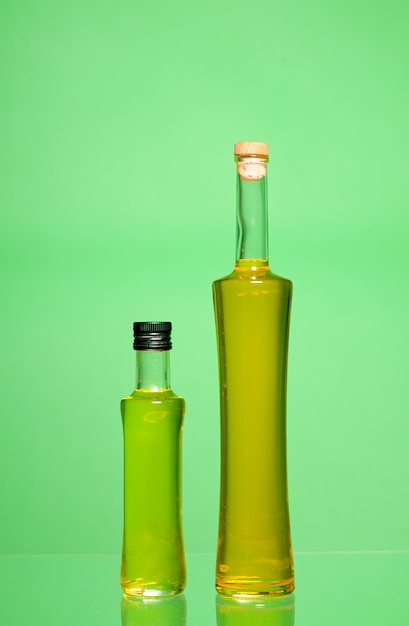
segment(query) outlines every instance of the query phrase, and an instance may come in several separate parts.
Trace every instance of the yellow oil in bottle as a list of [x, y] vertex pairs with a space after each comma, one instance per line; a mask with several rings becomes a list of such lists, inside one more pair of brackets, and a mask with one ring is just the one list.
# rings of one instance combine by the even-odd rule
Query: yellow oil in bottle
[[124, 438], [124, 528], [121, 570], [121, 584], [127, 596], [160, 597], [181, 593], [185, 586], [185, 561], [182, 530], [181, 481], [181, 440], [183, 425], [184, 399], [174, 394], [171, 389], [157, 391], [137, 390], [122, 400], [121, 404]]
[[286, 381], [288, 330], [292, 283], [272, 274], [265, 260], [241, 259], [231, 274], [213, 284], [219, 359], [221, 418], [221, 480], [219, 533], [216, 575], [216, 589], [226, 595], [255, 595], [289, 593], [294, 589], [293, 563], [290, 532], [287, 489], [286, 438]]

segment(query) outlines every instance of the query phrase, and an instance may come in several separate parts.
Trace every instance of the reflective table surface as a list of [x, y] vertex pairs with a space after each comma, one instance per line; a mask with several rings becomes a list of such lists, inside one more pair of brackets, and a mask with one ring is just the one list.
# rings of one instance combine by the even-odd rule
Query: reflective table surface
[[409, 562], [409, 552], [376, 552], [370, 553], [308, 553], [295, 555], [296, 581], [296, 593], [278, 599], [259, 601], [236, 601], [217, 596], [214, 587], [214, 554], [187, 554], [188, 584], [184, 595], [166, 600], [141, 601], [124, 599], [119, 584], [119, 555], [9, 555], [0, 557], [0, 623], [9, 626], [41, 624], [45, 626], [87, 625], [134, 626], [293, 626], [382, 625], [405, 624], [409, 618], [409, 596], [407, 589]]

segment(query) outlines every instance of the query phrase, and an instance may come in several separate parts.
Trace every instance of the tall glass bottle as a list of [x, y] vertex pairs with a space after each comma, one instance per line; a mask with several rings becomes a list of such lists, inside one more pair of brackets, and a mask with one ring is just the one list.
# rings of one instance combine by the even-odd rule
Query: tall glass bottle
[[182, 592], [185, 586], [185, 559], [183, 541], [181, 514], [181, 438], [185, 403], [183, 398], [175, 395], [170, 386], [169, 353], [172, 346], [170, 338], [171, 322], [136, 322], [134, 326], [134, 348], [136, 352], [136, 389], [121, 401], [121, 407], [124, 441], [124, 523], [123, 546], [120, 581], [125, 593], [132, 596], [153, 597], [174, 595]]
[[237, 259], [233, 272], [213, 284], [218, 349], [221, 417], [221, 478], [218, 546], [216, 572], [216, 589], [226, 595], [244, 596], [289, 593], [294, 589], [294, 578], [288, 506], [286, 444], [286, 388], [287, 350], [292, 283], [270, 272], [268, 257], [267, 208], [267, 191], [266, 170], [268, 158], [268, 144], [243, 142], [235, 145], [235, 158], [237, 165]]

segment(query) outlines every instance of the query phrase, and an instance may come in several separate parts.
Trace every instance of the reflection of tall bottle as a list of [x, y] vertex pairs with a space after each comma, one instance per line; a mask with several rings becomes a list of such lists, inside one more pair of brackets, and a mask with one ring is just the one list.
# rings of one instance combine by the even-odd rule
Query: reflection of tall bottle
[[294, 595], [288, 595], [280, 598], [268, 598], [262, 601], [258, 600], [237, 600], [220, 596], [216, 599], [216, 604], [217, 626], [294, 626], [295, 617], [294, 606]]
[[179, 593], [185, 588], [185, 560], [183, 544], [181, 516], [181, 468], [180, 464], [182, 423], [184, 411], [184, 400], [173, 392], [170, 386], [169, 361], [171, 322], [141, 322], [134, 324], [134, 348], [136, 352], [136, 387], [132, 394], [121, 401], [124, 442], [124, 529], [121, 574], [121, 584], [126, 594], [137, 596], [165, 596]]
[[286, 451], [286, 380], [289, 319], [292, 283], [271, 273], [268, 260], [266, 167], [268, 158], [268, 145], [263, 143], [240, 143], [235, 146], [237, 169], [237, 261], [233, 272], [213, 284], [219, 361], [221, 420], [221, 477], [219, 535], [216, 578], [216, 589], [225, 595], [290, 593], [294, 588], [293, 565], [288, 509]]
[[121, 622], [122, 626], [186, 626], [186, 600], [184, 594], [174, 597], [156, 599], [134, 598], [124, 596], [121, 605]]

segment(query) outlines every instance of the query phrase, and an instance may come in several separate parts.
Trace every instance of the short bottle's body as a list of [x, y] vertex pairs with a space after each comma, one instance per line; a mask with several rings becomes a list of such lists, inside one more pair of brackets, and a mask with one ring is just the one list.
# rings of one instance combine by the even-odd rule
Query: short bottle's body
[[[256, 236], [254, 245], [246, 245], [251, 237], [245, 232], [260, 220], [266, 228], [266, 216], [260, 217], [266, 208], [258, 198], [250, 208], [240, 205], [238, 260], [232, 273], [213, 284], [219, 364], [221, 428], [221, 474], [219, 532], [216, 571], [216, 589], [225, 595], [248, 596], [289, 593], [294, 589], [294, 577], [287, 488], [286, 431], [286, 387], [288, 336], [292, 283], [271, 273], [267, 259], [266, 242], [262, 246]], [[253, 187], [242, 194], [255, 194]], [[253, 250], [264, 254], [252, 255]]]
[[[135, 596], [154, 597], [174, 595], [182, 592], [185, 586], [185, 562], [182, 527], [181, 486], [181, 441], [184, 411], [184, 400], [162, 385], [155, 386], [151, 380], [147, 388], [136, 388], [132, 394], [121, 401], [124, 443], [124, 527], [121, 572], [121, 584], [126, 594]], [[143, 368], [146, 358], [157, 364], [165, 355], [152, 351], [140, 351], [139, 356]]]

